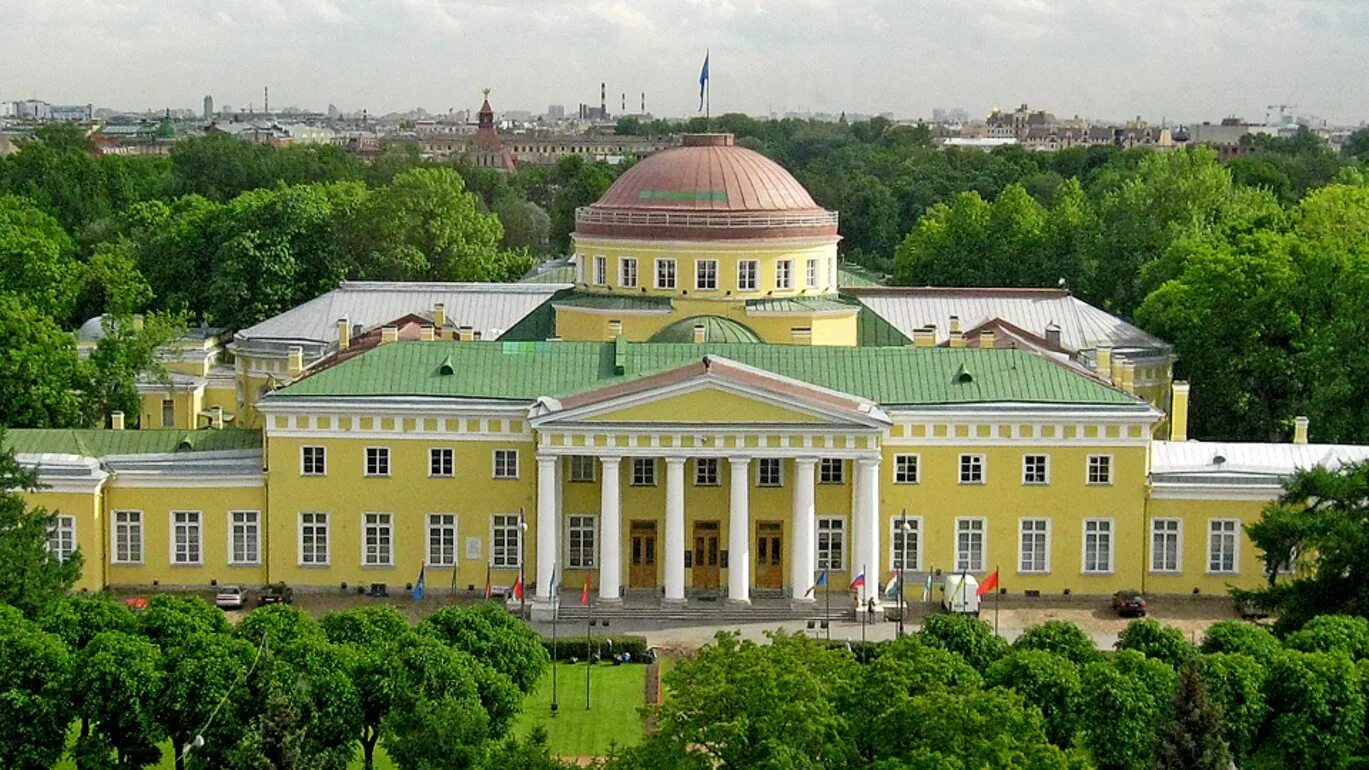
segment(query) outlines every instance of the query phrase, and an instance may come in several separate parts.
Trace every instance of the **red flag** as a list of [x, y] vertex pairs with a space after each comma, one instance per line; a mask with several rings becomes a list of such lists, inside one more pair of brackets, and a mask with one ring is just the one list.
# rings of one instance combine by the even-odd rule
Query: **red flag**
[[995, 571], [988, 576], [983, 583], [980, 584], [976, 591], [977, 595], [981, 597], [996, 589], [999, 584], [999, 570], [995, 568]]
[[585, 576], [585, 581], [580, 598], [580, 604], [583, 606], [587, 606], [590, 600], [591, 584], [591, 574], [587, 572]]
[[524, 590], [522, 569], [520, 569], [517, 579], [513, 587], [513, 596], [515, 600], [522, 602]]

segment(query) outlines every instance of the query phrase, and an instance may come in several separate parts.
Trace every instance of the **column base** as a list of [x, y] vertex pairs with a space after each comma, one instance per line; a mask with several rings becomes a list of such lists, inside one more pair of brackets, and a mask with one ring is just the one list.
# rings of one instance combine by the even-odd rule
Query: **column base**
[[688, 601], [685, 597], [676, 598], [664, 597], [661, 602], [663, 606], [682, 607], [688, 605]]
[[725, 600], [727, 605], [739, 607], [749, 607], [752, 603], [750, 597], [729, 597]]
[[548, 623], [552, 622], [555, 612], [555, 608], [552, 602], [548, 600], [532, 602], [528, 603], [529, 613], [529, 620], [533, 622], [541, 622]]
[[601, 605], [617, 607], [623, 605], [623, 599], [621, 596], [605, 597], [596, 597], [596, 603]]
[[817, 606], [817, 599], [811, 596], [800, 598], [791, 598], [790, 603], [791, 609], [808, 611]]

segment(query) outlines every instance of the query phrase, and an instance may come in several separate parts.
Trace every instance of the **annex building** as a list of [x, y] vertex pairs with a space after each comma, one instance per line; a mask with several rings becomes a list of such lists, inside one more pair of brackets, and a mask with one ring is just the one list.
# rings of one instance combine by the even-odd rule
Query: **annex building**
[[200, 330], [164, 354], [171, 377], [145, 383], [137, 431], [116, 415], [109, 430], [11, 431], [7, 440], [47, 486], [28, 497], [60, 513], [52, 548], [86, 555], [82, 587], [286, 583], [301, 588], [413, 583], [422, 569], [428, 590], [511, 586], [522, 572], [534, 598], [589, 580], [603, 603], [637, 591], [677, 603], [705, 593], [739, 603], [762, 594], [812, 602], [818, 574], [837, 592], [864, 573], [859, 599], [876, 598], [896, 570], [917, 587], [928, 572], [1001, 573], [1002, 590], [1012, 594], [1215, 593], [1263, 581], [1262, 559], [1242, 531], [1295, 468], [1363, 459], [1369, 449], [1308, 444], [1306, 422], [1288, 445], [1186, 442], [1188, 387], [1172, 380], [1173, 354], [1169, 345], [1061, 290], [892, 288], [869, 285], [837, 260], [838, 221], [779, 166], [722, 135], [695, 135], [634, 165], [596, 203], [578, 211], [574, 256], [515, 284], [349, 284], [229, 337]]

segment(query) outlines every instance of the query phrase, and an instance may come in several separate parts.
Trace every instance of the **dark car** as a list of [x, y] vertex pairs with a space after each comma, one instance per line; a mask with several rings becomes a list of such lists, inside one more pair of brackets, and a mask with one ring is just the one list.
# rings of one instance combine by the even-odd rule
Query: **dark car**
[[257, 597], [257, 607], [274, 604], [293, 604], [293, 589], [283, 583], [268, 585], [263, 587]]
[[1124, 590], [1114, 593], [1112, 600], [1112, 607], [1120, 617], [1144, 617], [1147, 613], [1147, 604], [1144, 596], [1140, 591], [1130, 590]]

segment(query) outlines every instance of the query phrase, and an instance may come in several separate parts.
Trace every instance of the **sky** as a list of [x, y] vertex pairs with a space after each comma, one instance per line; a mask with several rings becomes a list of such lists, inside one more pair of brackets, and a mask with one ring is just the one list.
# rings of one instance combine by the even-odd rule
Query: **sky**
[[87, 103], [124, 109], [199, 108], [204, 94], [236, 108], [262, 104], [262, 86], [270, 86], [272, 105], [388, 112], [422, 107], [434, 113], [478, 107], [485, 86], [496, 109], [544, 110], [548, 104], [598, 103], [600, 81], [607, 82], [610, 112], [619, 112], [619, 94], [627, 92], [630, 112], [645, 91], [648, 111], [663, 116], [696, 115], [699, 67], [710, 50], [712, 113], [842, 112], [928, 117], [935, 107], [967, 109], [972, 116], [1025, 103], [1065, 116], [1191, 122], [1237, 115], [1258, 123], [1270, 104], [1296, 104], [1295, 112], [1355, 126], [1369, 117], [1369, 0], [0, 0], [0, 99], [40, 98], [53, 103]]

